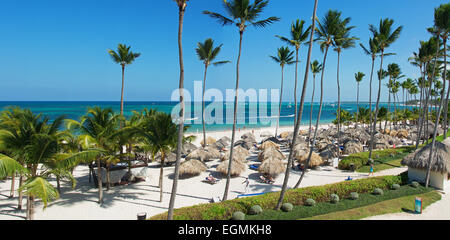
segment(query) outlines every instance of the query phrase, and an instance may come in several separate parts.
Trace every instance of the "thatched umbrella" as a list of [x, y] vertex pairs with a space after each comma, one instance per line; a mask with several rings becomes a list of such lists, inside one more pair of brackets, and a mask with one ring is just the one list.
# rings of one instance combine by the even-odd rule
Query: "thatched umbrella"
[[275, 177], [279, 174], [284, 173], [286, 169], [286, 164], [282, 161], [275, 158], [268, 158], [259, 166], [258, 171], [259, 172], [265, 174], [267, 174], [273, 177]]
[[[164, 162], [166, 165], [170, 165], [176, 162], [176, 154], [172, 152], [171, 152], [167, 154], [166, 155], [164, 161]], [[155, 160], [159, 163], [161, 162], [161, 154], [159, 153], [155, 156]]]
[[194, 144], [190, 143], [184, 143], [182, 146], [182, 154], [185, 154], [186, 155], [197, 149], [197, 148]]
[[[309, 167], [314, 167], [322, 165], [324, 162], [324, 161], [320, 155], [314, 152], [313, 152], [311, 156], [310, 162], [309, 163]], [[309, 155], [303, 155], [299, 160], [298, 158], [298, 162], [302, 164], [306, 164], [306, 162], [308, 158]]]
[[384, 139], [378, 139], [375, 143], [374, 149], [386, 149], [390, 148], [390, 145], [388, 140]]
[[322, 157], [325, 160], [334, 159], [332, 158], [337, 158], [339, 155], [339, 149], [336, 145], [332, 144], [328, 144], [324, 149], [323, 148], [319, 154], [321, 158]]
[[[234, 148], [233, 154], [233, 158], [234, 160], [238, 160], [242, 162], [246, 162], [247, 157], [250, 155], [249, 151], [246, 149], [240, 146], [238, 146]], [[230, 153], [230, 151], [226, 151], [221, 157], [221, 161], [225, 161], [229, 159]]]
[[442, 143], [449, 147], [450, 147], [450, 137], [447, 137]]
[[[234, 160], [232, 166], [231, 172], [231, 176], [238, 176], [243, 172], [246, 170], [247, 165], [239, 161]], [[228, 170], [229, 160], [226, 160], [219, 164], [216, 169], [219, 172], [225, 175], [226, 175], [228, 174]]]
[[240, 146], [248, 150], [250, 150], [253, 146], [254, 142], [247, 141], [243, 140], [239, 140], [235, 142], [234, 147]]
[[259, 148], [261, 150], [265, 150], [269, 148], [273, 148], [278, 149], [280, 148], [278, 145], [271, 141], [266, 141], [262, 143]]
[[409, 134], [408, 130], [404, 129], [400, 129], [397, 133], [397, 137], [400, 138], [407, 139], [409, 135]]
[[256, 139], [254, 135], [251, 133], [247, 133], [243, 135], [242, 134], [241, 139], [244, 140], [246, 142], [256, 143]]
[[194, 159], [190, 159], [192, 160], [185, 161], [180, 164], [179, 172], [180, 176], [184, 177], [188, 176], [187, 177], [197, 176], [201, 174], [203, 172], [207, 170], [207, 165], [202, 162], [198, 160]]
[[210, 158], [207, 160], [218, 159], [221, 157], [220, 151], [215, 148], [211, 146], [209, 146], [204, 149], [208, 154], [208, 158]]
[[[209, 136], [208, 138], [207, 136], [206, 143], [207, 145], [211, 145], [215, 143], [216, 141], [217, 140]], [[203, 140], [199, 143], [203, 146], [204, 145], [204, 141]]]
[[258, 160], [260, 160], [262, 162], [269, 158], [275, 158], [280, 160], [284, 160], [286, 157], [285, 155], [278, 150], [274, 148], [270, 148], [266, 150], [259, 153], [258, 156]]
[[347, 141], [344, 145], [344, 149], [343, 153], [346, 154], [351, 154], [358, 153], [363, 151], [363, 145], [359, 142], [355, 140], [349, 140], [351, 141]]
[[201, 161], [203, 162], [209, 160], [210, 160], [208, 152], [203, 149], [197, 149], [187, 155], [186, 158], [186, 160], [196, 159]]
[[293, 136], [290, 134], [294, 134], [290, 132], [283, 132], [281, 133], [280, 134], [280, 138], [285, 139], [287, 139], [290, 135]]
[[[440, 142], [436, 142], [433, 151], [433, 156], [435, 156], [432, 161], [431, 171], [443, 173], [448, 173], [450, 169], [450, 146], [446, 144]], [[401, 163], [408, 166], [408, 167], [427, 170], [428, 169], [428, 165], [430, 153], [431, 144], [429, 144], [424, 147], [408, 155], [403, 159]]]

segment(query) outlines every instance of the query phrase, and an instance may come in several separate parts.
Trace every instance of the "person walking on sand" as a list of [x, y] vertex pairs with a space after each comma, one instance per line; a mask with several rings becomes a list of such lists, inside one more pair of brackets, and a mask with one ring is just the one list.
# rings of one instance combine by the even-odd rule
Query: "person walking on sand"
[[246, 183], [245, 184], [245, 193], [247, 193], [249, 184], [249, 180], [247, 176], [246, 178], [242, 184]]
[[374, 171], [373, 164], [370, 164], [370, 168], [369, 177], [370, 175], [374, 176]]

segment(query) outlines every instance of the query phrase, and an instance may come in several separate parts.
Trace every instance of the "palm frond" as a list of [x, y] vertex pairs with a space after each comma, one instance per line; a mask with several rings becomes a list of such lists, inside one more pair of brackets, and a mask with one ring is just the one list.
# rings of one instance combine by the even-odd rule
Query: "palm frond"
[[47, 203], [58, 198], [59, 198], [59, 194], [57, 190], [47, 181], [44, 178], [40, 177], [35, 177], [27, 180], [18, 190], [20, 192], [24, 192], [25, 195], [37, 197], [37, 198], [41, 199], [44, 204], [44, 210], [47, 206]]

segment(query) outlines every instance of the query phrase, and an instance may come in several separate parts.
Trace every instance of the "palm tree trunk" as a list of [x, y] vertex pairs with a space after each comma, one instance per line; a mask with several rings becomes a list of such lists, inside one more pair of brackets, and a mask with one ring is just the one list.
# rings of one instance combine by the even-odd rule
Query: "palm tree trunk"
[[[391, 95], [391, 91], [389, 87], [388, 88], [388, 102], [387, 113], [385, 122], [384, 131], [386, 133], [388, 121], [389, 120], [390, 108]], [[389, 79], [389, 83], [391, 80], [392, 79]]]
[[202, 115], [203, 133], [203, 146], [205, 147], [207, 146], [206, 135], [205, 117], [205, 97], [206, 83], [206, 79], [208, 66], [209, 65], [205, 64], [205, 68], [203, 84], [202, 99]]
[[107, 187], [106, 191], [109, 191], [111, 186], [109, 185], [111, 185], [110, 182], [110, 164], [107, 164], [106, 167], [106, 187]]
[[[21, 192], [19, 192], [18, 206], [17, 209], [20, 210], [22, 209], [23, 195], [23, 193]], [[22, 173], [20, 173], [19, 182], [19, 189], [22, 186], [23, 182], [24, 175], [23, 177]]]
[[121, 106], [120, 110], [121, 112], [121, 116], [123, 116], [124, 102], [123, 104], [124, 94], [124, 79], [125, 65], [122, 65], [122, 81], [121, 96]]
[[310, 151], [303, 171], [300, 178], [294, 187], [294, 188], [298, 188], [300, 185], [303, 179], [310, 162], [314, 148], [316, 144], [316, 139], [319, 126], [319, 124], [321, 116], [323, 104], [323, 92], [324, 86], [323, 88], [324, 78], [324, 74], [326, 59], [328, 50], [327, 46], [325, 53], [323, 63], [322, 73], [321, 80], [321, 93], [319, 110], [316, 122], [316, 124], [313, 139], [310, 149]]
[[159, 180], [160, 196], [160, 202], [162, 202], [163, 198], [163, 170], [165, 162], [165, 155], [163, 151], [161, 151], [161, 157], [160, 174]]
[[[340, 51], [338, 51], [337, 71], [337, 83], [338, 101], [338, 145], [340, 148], [341, 140], [341, 136], [340, 132], [341, 126], [341, 115], [340, 98], [340, 87], [339, 76], [340, 58]], [[340, 158], [340, 151], [338, 151], [338, 162]]]
[[298, 113], [297, 110], [297, 95], [298, 77], [298, 71], [299, 53], [299, 47], [296, 47], [296, 57], [295, 74], [295, 78], [294, 95], [295, 108], [294, 111], [295, 111], [294, 116], [294, 126], [296, 123], [296, 118]]
[[99, 203], [100, 205], [103, 204], [103, 194], [102, 183], [101, 168], [101, 164], [100, 159], [97, 159], [97, 167], [98, 169], [97, 174], [97, 178], [99, 193]]
[[313, 89], [311, 101], [310, 115], [309, 128], [308, 137], [308, 141], [311, 145], [311, 139], [312, 123], [313, 106], [315, 91], [315, 74], [313, 74]]
[[179, 54], [180, 76], [179, 84], [180, 98], [180, 111], [179, 115], [180, 119], [179, 121], [178, 132], [176, 160], [174, 172], [174, 177], [169, 205], [168, 214], [168, 220], [173, 220], [173, 213], [176, 195], [178, 183], [179, 173], [179, 168], [181, 156], [182, 143], [184, 132], [184, 95], [183, 91], [184, 87], [184, 63], [183, 59], [182, 36], [184, 16], [186, 6], [186, 2], [183, 2], [181, 6], [179, 6], [179, 19], [178, 40]]
[[13, 174], [11, 180], [11, 185], [10, 194], [9, 198], [13, 198], [14, 197], [15, 187], [15, 174]]
[[[369, 151], [369, 161], [372, 157], [372, 155], [374, 144], [374, 137], [376, 129], [377, 117], [379, 110], [379, 106], [381, 91], [381, 76], [378, 76], [379, 80], [379, 84], [377, 98], [376, 108], [374, 116], [374, 122], [371, 134], [371, 137]], [[383, 64], [384, 50], [381, 50], [381, 54], [380, 73], [381, 73], [383, 69]]]
[[281, 88], [280, 92], [279, 107], [279, 112], [277, 120], [277, 124], [275, 133], [275, 137], [277, 137], [278, 133], [279, 123], [281, 115], [282, 100], [283, 92], [284, 76], [284, 66], [282, 66], [281, 69]]
[[[450, 82], [448, 87], [447, 94], [445, 99], [444, 108], [444, 122], [443, 120], [444, 127], [443, 125], [444, 131], [444, 139], [448, 138], [447, 137], [448, 125], [448, 106], [449, 102], [450, 86]], [[447, 80], [448, 82], [447, 75], [447, 63], [446, 59], [447, 55], [445, 53], [444, 56], [444, 71], [443, 76], [444, 86]], [[444, 48], [444, 53], [448, 52], [447, 51], [447, 36], [444, 36], [443, 42]], [[445, 85], [443, 88], [444, 92], [445, 90]]]
[[[439, 106], [437, 111], [433, 135], [432, 142], [431, 144], [429, 157], [427, 170], [426, 177], [425, 187], [428, 187], [430, 179], [430, 175], [433, 159], [433, 154], [436, 156], [437, 153], [434, 153], [433, 150], [435, 146], [436, 142], [437, 131], [439, 124], [441, 112], [444, 102], [445, 91], [446, 83], [446, 78], [445, 71], [444, 69], [443, 81], [444, 79], [443, 85], [443, 89]], [[438, 49], [436, 53], [435, 62], [432, 79], [434, 79], [436, 67], [437, 57], [438, 59], [438, 54], [440, 46], [439, 45], [439, 40], [438, 43]], [[446, 52], [444, 52], [444, 62], [446, 62]]]
[[373, 56], [372, 61], [371, 74], [370, 78], [369, 95], [369, 103], [370, 115], [369, 128], [369, 132], [371, 135], [372, 123], [373, 119], [372, 104], [372, 84], [374, 68], [375, 59]]
[[281, 208], [287, 188], [290, 172], [289, 166], [291, 166], [293, 161], [293, 150], [295, 145], [299, 130], [303, 109], [305, 95], [307, 84], [309, 73], [313, 43], [313, 38], [315, 30], [317, 8], [318, 0], [315, 0], [314, 9], [313, 11], [312, 22], [308, 53], [306, 65], [305, 75], [301, 98], [300, 109], [298, 113], [297, 120], [294, 128], [294, 132], [292, 142], [290, 148], [290, 153], [288, 159], [288, 163], [286, 168], [285, 175], [282, 188], [280, 194], [276, 207], [277, 211]]
[[57, 188], [58, 193], [61, 193], [60, 184], [60, 177], [58, 176], [56, 176]]
[[357, 107], [356, 122], [356, 128], [358, 127], [359, 117], [359, 81], [357, 84]]
[[[421, 69], [423, 78], [421, 82], [420, 83], [420, 97], [419, 112], [419, 116], [417, 129], [418, 129], [416, 145], [415, 150], [419, 149], [418, 148], [421, 137], [422, 128], [422, 124], [423, 118], [422, 118], [424, 110], [423, 97], [424, 99], [424, 87], [425, 75], [425, 71], [424, 69], [423, 72], [421, 67]], [[424, 65], [425, 70], [426, 69], [427, 67], [426, 62]]]
[[241, 55], [242, 47], [243, 31], [240, 31], [239, 51], [238, 55], [237, 66], [237, 73], [235, 93], [234, 108], [234, 115], [233, 124], [232, 135], [230, 152], [229, 163], [227, 173], [227, 179], [224, 193], [222, 201], [226, 201], [228, 197], [229, 188], [230, 186], [231, 176], [231, 172], [233, 160], [234, 145], [235, 139], [236, 124], [237, 118], [238, 95], [239, 81], [239, 68]]

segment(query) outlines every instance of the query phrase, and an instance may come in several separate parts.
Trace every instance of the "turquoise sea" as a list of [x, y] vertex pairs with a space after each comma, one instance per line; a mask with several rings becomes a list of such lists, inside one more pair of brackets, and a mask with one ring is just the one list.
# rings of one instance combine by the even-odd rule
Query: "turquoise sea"
[[[64, 114], [67, 118], [79, 120], [82, 115], [85, 114], [88, 107], [99, 106], [103, 108], [112, 108], [115, 112], [120, 112], [120, 102], [88, 101], [79, 102], [57, 101], [46, 102], [30, 101], [0, 101], [0, 109], [4, 109], [9, 106], [17, 106], [30, 109], [35, 113], [41, 113], [52, 119]], [[253, 128], [268, 127], [272, 124], [276, 124], [276, 119], [278, 115], [278, 103], [255, 103], [248, 102], [244, 103], [240, 103], [238, 107], [237, 128]], [[214, 118], [215, 122], [207, 124], [207, 130], [212, 131], [227, 130], [232, 128], [233, 116], [233, 103], [216, 104], [216, 110], [212, 110], [209, 118], [207, 118], [207, 123]], [[145, 108], [150, 108], [169, 113], [177, 106], [177, 102], [150, 101], [146, 102], [124, 102], [124, 116], [131, 116], [133, 110], [139, 111]], [[201, 122], [201, 103], [192, 103], [187, 106], [186, 117], [186, 124], [190, 126], [189, 131], [194, 132], [201, 131], [202, 127]], [[280, 126], [289, 126], [294, 124], [294, 102], [283, 102], [281, 110]], [[333, 102], [324, 103], [320, 122], [325, 124], [330, 123], [335, 119], [337, 108], [337, 103]], [[305, 103], [301, 125], [309, 125], [311, 103]], [[351, 112], [355, 112], [357, 108], [356, 102], [345, 102], [341, 104], [341, 108]], [[315, 123], [319, 108], [319, 103], [313, 103], [313, 124]], [[368, 103], [360, 103], [360, 107], [368, 107]], [[207, 108], [211, 109], [213, 105], [207, 102]], [[387, 103], [382, 103], [379, 105], [387, 107]], [[397, 107], [402, 108], [402, 106], [397, 105]], [[271, 112], [273, 107], [274, 113]], [[372, 107], [375, 108], [375, 103]]]

